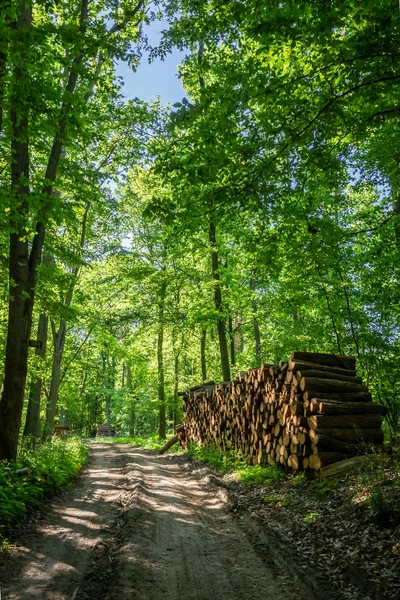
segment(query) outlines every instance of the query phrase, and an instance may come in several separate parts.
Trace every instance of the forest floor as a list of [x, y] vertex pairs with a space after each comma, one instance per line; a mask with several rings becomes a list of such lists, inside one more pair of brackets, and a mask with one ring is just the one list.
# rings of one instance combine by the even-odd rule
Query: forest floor
[[[163, 456], [128, 445], [93, 444], [88, 464], [74, 486], [13, 531], [9, 548], [0, 554], [1, 600], [83, 600], [101, 598], [105, 600], [177, 600], [181, 598], [192, 600], [316, 600], [397, 598], [395, 587], [399, 572], [399, 556], [382, 556], [398, 529], [392, 529], [370, 549], [365, 549], [377, 564], [376, 571], [387, 570], [385, 590], [350, 570], [348, 578], [336, 553], [348, 563], [347, 551], [338, 538], [329, 537], [335, 501], [326, 501], [328, 525], [319, 530], [320, 514], [303, 489], [292, 487], [294, 494], [302, 493], [312, 519], [304, 521], [298, 514], [303, 508], [293, 495], [291, 510], [289, 502], [284, 501], [282, 487], [266, 499], [263, 487], [248, 489], [242, 485], [224, 480], [208, 468], [177, 454]], [[398, 544], [390, 546], [392, 554], [398, 552]], [[369, 539], [370, 525], [366, 521], [365, 528]], [[343, 538], [347, 539], [351, 532], [343, 531]], [[363, 551], [352, 543], [353, 551]]]

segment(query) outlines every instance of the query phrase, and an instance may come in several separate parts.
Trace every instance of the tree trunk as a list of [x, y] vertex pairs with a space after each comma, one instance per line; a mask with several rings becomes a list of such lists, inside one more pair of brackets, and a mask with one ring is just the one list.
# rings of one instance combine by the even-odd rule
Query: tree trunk
[[129, 437], [134, 437], [135, 435], [135, 403], [133, 397], [132, 397], [130, 402], [129, 411], [129, 429], [128, 434], [129, 432]]
[[[61, 366], [64, 350], [67, 324], [65, 320], [61, 320], [58, 332], [56, 331], [54, 321], [51, 320], [52, 331], [53, 335], [53, 356], [52, 375], [48, 406], [46, 417], [46, 424], [44, 429], [43, 438], [46, 439], [52, 435], [59, 389], [61, 381]], [[87, 201], [81, 224], [81, 229], [78, 250], [79, 257], [81, 255], [84, 247], [86, 235], [87, 223], [91, 202]], [[64, 306], [68, 308], [71, 306], [74, 291], [79, 271], [79, 267], [75, 267], [71, 272], [72, 279], [64, 300]]]
[[131, 368], [128, 364], [126, 367], [126, 383], [130, 399], [129, 410], [129, 437], [134, 437], [135, 433], [135, 403], [133, 394], [132, 383], [132, 375]]
[[320, 280], [322, 288], [327, 304], [328, 311], [330, 316], [333, 331], [335, 335], [339, 354], [343, 354], [341, 346], [341, 341], [339, 331], [336, 325], [336, 322], [334, 314], [327, 289], [323, 280], [322, 274], [318, 264], [315, 263]]
[[27, 367], [29, 341], [32, 322], [33, 296], [32, 290], [34, 283], [29, 263], [29, 252], [25, 225], [29, 208], [29, 180], [30, 172], [28, 125], [28, 112], [26, 108], [26, 55], [29, 48], [29, 37], [32, 20], [32, 4], [20, 4], [17, 20], [10, 27], [22, 37], [24, 30], [26, 37], [25, 43], [21, 45], [21, 39], [17, 40], [18, 47], [12, 48], [15, 59], [12, 69], [12, 81], [10, 93], [11, 108], [10, 117], [12, 133], [11, 144], [11, 203], [12, 211], [9, 259], [9, 275], [10, 287], [9, 291], [8, 326], [3, 391], [0, 403], [0, 425], [2, 433], [0, 440], [0, 459], [16, 459], [18, 439], [21, 422]]
[[[34, 290], [37, 278], [37, 268], [40, 263], [45, 236], [45, 225], [41, 219], [36, 224], [30, 254], [25, 227], [29, 210], [29, 158], [28, 117], [26, 91], [30, 75], [25, 71], [27, 62], [25, 58], [29, 47], [29, 39], [32, 22], [32, 3], [20, 3], [18, 19], [11, 24], [12, 30], [21, 30], [13, 52], [15, 61], [11, 68], [13, 77], [10, 91], [11, 103], [10, 117], [12, 133], [11, 146], [11, 200], [13, 209], [11, 223], [9, 265], [10, 295], [3, 391], [0, 403], [0, 425], [2, 432], [0, 439], [0, 459], [16, 459], [18, 439], [21, 422], [27, 370], [29, 341], [32, 323], [32, 316], [34, 301]], [[71, 108], [71, 96], [74, 92], [78, 79], [79, 69], [83, 59], [83, 53], [74, 59], [65, 93], [58, 128], [50, 153], [45, 174], [46, 184], [42, 191], [41, 215], [50, 202], [54, 181], [55, 181], [67, 126], [67, 117]], [[80, 19], [80, 32], [84, 34], [87, 20], [88, 0], [82, 0]], [[24, 32], [26, 36], [25, 44], [20, 43]]]
[[111, 411], [111, 405], [110, 388], [111, 380], [109, 371], [108, 356], [105, 354], [102, 355], [103, 369], [103, 385], [105, 396], [105, 402], [106, 422], [107, 426], [108, 438], [112, 436]]
[[106, 420], [108, 432], [108, 437], [112, 437], [112, 433], [111, 414], [111, 400], [109, 392], [108, 394], [107, 392], [105, 405], [106, 415]]
[[179, 387], [179, 354], [175, 354], [174, 361], [174, 420], [173, 418], [174, 424], [174, 429], [179, 421], [178, 417], [179, 409], [179, 399], [178, 395]]
[[253, 317], [253, 326], [255, 349], [255, 367], [259, 368], [261, 364], [261, 339], [259, 325], [257, 317], [257, 305], [254, 294], [256, 287], [254, 278], [252, 278], [250, 282], [251, 291], [253, 292], [251, 304]]
[[293, 352], [290, 361], [293, 362], [299, 362], [297, 361], [311, 362], [315, 364], [329, 366], [335, 368], [347, 369], [350, 370], [355, 371], [356, 359], [351, 356], [341, 356], [325, 353], [318, 353], [302, 352]]
[[368, 393], [368, 387], [356, 382], [338, 379], [328, 379], [316, 377], [311, 377], [303, 376], [301, 379], [299, 384], [302, 391], [314, 392], [320, 396], [325, 392], [328, 394], [331, 393]]
[[164, 307], [166, 291], [166, 284], [164, 280], [161, 285], [159, 298], [158, 333], [157, 355], [158, 369], [158, 390], [159, 412], [159, 436], [162, 440], [166, 438], [166, 418], [165, 395], [165, 384], [164, 369], [163, 352], [164, 330]]
[[[7, 35], [4, 35], [2, 41], [2, 47], [0, 50], [0, 135], [3, 130], [3, 124], [4, 104], [6, 84], [6, 79], [8, 51], [8, 40], [5, 39]], [[9, 27], [10, 23], [10, 17], [8, 13], [10, 9], [11, 5], [11, 0], [0, 0], [0, 13], [4, 20], [4, 24]]]
[[[35, 438], [40, 439], [40, 400], [43, 381], [41, 377], [36, 377], [31, 381], [29, 399], [23, 437], [32, 436], [34, 440]], [[36, 355], [42, 358], [45, 358], [48, 326], [48, 316], [42, 313], [39, 318], [37, 335], [37, 339], [42, 345], [36, 349]]]
[[207, 380], [206, 354], [206, 342], [207, 330], [204, 328], [201, 333], [201, 341], [200, 346], [201, 358], [201, 362], [202, 380], [203, 382]]
[[216, 230], [215, 225], [212, 220], [210, 220], [209, 227], [209, 238], [211, 257], [212, 276], [214, 283], [214, 303], [216, 311], [218, 315], [217, 322], [217, 327], [220, 352], [221, 365], [224, 381], [230, 381], [231, 377], [228, 350], [225, 327], [225, 320], [223, 315], [222, 294], [220, 279], [218, 254], [216, 244]]
[[230, 345], [230, 351], [231, 365], [234, 366], [236, 362], [235, 341], [235, 337], [233, 327], [233, 320], [231, 315], [230, 314], [228, 322], [228, 326]]
[[45, 425], [43, 433], [43, 439], [48, 439], [52, 435], [54, 424], [59, 388], [61, 377], [61, 364], [65, 341], [66, 327], [66, 323], [63, 319], [60, 324], [59, 330], [56, 331], [53, 319], [51, 319], [51, 325], [53, 337], [53, 356], [51, 381], [46, 417]]
[[369, 429], [376, 429], [380, 431], [383, 419], [381, 414], [372, 414], [338, 415], [314, 415], [307, 418], [308, 425], [310, 429], [326, 429], [330, 428], [337, 429], [346, 429], [353, 428], [354, 430]]

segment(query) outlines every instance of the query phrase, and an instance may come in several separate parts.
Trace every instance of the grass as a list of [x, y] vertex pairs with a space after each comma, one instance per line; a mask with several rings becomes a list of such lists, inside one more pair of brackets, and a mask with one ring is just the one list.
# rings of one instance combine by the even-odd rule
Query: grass
[[287, 507], [290, 505], [290, 501], [289, 497], [285, 496], [281, 497], [275, 494], [269, 494], [271, 495], [264, 496], [262, 499], [264, 503], [269, 504], [275, 505], [280, 508], [283, 507]]
[[325, 480], [318, 483], [315, 487], [315, 492], [316, 496], [322, 499], [327, 498], [338, 486], [340, 484], [340, 480], [336, 479], [331, 480]]
[[[67, 440], [56, 439], [42, 445], [36, 451], [24, 451], [16, 462], [0, 461], [0, 531], [10, 524], [27, 511], [39, 507], [45, 497], [69, 486], [74, 477], [79, 473], [88, 455], [88, 449], [83, 443], [76, 439], [71, 438]], [[16, 475], [15, 470], [26, 467], [30, 468], [30, 473], [22, 476]], [[0, 535], [0, 546], [5, 544]]]
[[224, 474], [230, 474], [235, 479], [246, 485], [258, 485], [267, 484], [279, 481], [284, 478], [284, 473], [276, 464], [268, 465], [249, 465], [245, 458], [236, 452], [232, 451], [222, 451], [212, 446], [199, 446], [193, 445], [186, 450], [186, 454], [199, 461], [204, 462], [217, 469]]
[[292, 486], [299, 487], [306, 485], [309, 483], [309, 479], [307, 477], [306, 472], [302, 472], [294, 476], [291, 481]]

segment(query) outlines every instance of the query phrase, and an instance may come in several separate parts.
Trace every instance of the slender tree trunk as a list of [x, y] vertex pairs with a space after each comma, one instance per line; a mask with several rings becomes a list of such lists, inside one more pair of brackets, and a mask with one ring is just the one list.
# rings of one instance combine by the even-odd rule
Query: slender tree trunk
[[103, 370], [103, 385], [105, 393], [105, 402], [106, 422], [108, 430], [108, 437], [111, 437], [112, 432], [111, 415], [111, 408], [110, 387], [110, 383], [109, 364], [108, 357], [105, 353], [103, 356], [102, 354]]
[[[216, 229], [211, 212], [209, 226], [209, 239], [211, 258], [211, 264], [212, 276], [214, 283], [214, 305], [218, 315], [217, 327], [219, 342], [221, 365], [224, 380], [229, 381], [231, 377], [230, 370], [228, 350], [225, 327], [225, 320], [223, 316], [222, 293], [220, 282], [219, 265], [219, 261], [216, 240]], [[203, 60], [204, 44], [200, 43], [197, 56], [197, 61], [199, 69], [199, 86], [202, 93], [206, 94], [206, 86], [204, 78], [201, 73]]]
[[82, 398], [85, 392], [88, 375], [88, 365], [86, 364], [85, 372], [81, 387], [80, 388], [80, 395]]
[[221, 365], [224, 381], [230, 381], [231, 377], [229, 361], [228, 347], [227, 343], [225, 327], [225, 320], [223, 315], [222, 292], [220, 281], [218, 253], [216, 243], [216, 230], [215, 225], [210, 218], [209, 229], [209, 238], [211, 257], [211, 261], [212, 275], [214, 283], [214, 303], [216, 311], [218, 315], [217, 320], [217, 327], [220, 351]]
[[86, 425], [88, 413], [87, 406], [87, 400], [84, 395], [88, 376], [88, 368], [86, 363], [86, 366], [84, 376], [82, 383], [80, 387], [79, 395], [81, 399], [82, 404], [81, 406], [80, 427], [81, 432], [85, 431], [89, 437], [89, 429]]
[[[61, 319], [58, 331], [56, 331], [54, 321], [51, 320], [52, 331], [53, 335], [53, 355], [52, 376], [49, 397], [49, 401], [46, 416], [46, 422], [43, 434], [43, 438], [45, 439], [51, 436], [53, 431], [56, 408], [61, 378], [61, 367], [65, 343], [67, 322]], [[78, 252], [81, 256], [85, 242], [88, 218], [91, 202], [87, 202], [81, 224], [81, 229]], [[79, 271], [79, 267], [75, 267], [71, 272], [72, 279], [64, 300], [64, 306], [68, 308], [71, 306], [74, 291]]]
[[228, 326], [229, 335], [230, 347], [230, 352], [231, 364], [233, 367], [236, 363], [236, 356], [235, 339], [232, 315], [229, 315]]
[[[178, 394], [179, 388], [179, 374], [180, 356], [183, 345], [183, 333], [178, 338], [177, 333], [177, 328], [173, 326], [172, 333], [172, 343], [174, 358], [174, 392], [173, 399], [172, 416], [174, 427], [177, 425], [180, 419], [179, 410], [180, 403]], [[179, 292], [176, 298], [176, 306], [179, 306], [180, 299]]]
[[333, 310], [331, 306], [330, 299], [327, 290], [323, 281], [322, 274], [318, 265], [316, 265], [317, 270], [321, 283], [323, 291], [327, 304], [328, 310], [331, 320], [333, 331], [335, 334], [337, 345], [338, 350], [339, 354], [343, 354], [339, 332], [336, 326]]
[[111, 414], [111, 400], [109, 392], [108, 394], [107, 392], [105, 405], [106, 415], [106, 420], [108, 432], [108, 437], [112, 437], [112, 433]]
[[[32, 436], [34, 440], [36, 439], [40, 439], [41, 434], [40, 429], [40, 400], [43, 382], [41, 377], [39, 376], [31, 380], [27, 412], [24, 430], [23, 437]], [[41, 343], [41, 347], [36, 349], [36, 355], [40, 357], [43, 361], [46, 353], [46, 348], [48, 325], [48, 316], [42, 313], [39, 318], [37, 336], [37, 340]]]
[[352, 336], [356, 350], [357, 356], [360, 357], [360, 354], [358, 340], [356, 333], [355, 328], [351, 306], [349, 295], [347, 289], [340, 264], [340, 257], [337, 257], [337, 264], [342, 286], [343, 291], [346, 303], [347, 310], [349, 318], [350, 329], [352, 334]]
[[159, 300], [159, 312], [157, 353], [158, 369], [158, 389], [159, 411], [159, 436], [162, 440], [166, 438], [166, 418], [165, 395], [165, 383], [164, 366], [163, 353], [164, 331], [164, 307], [166, 291], [166, 284], [164, 280], [161, 286]]
[[178, 424], [179, 406], [179, 398], [178, 394], [179, 388], [179, 355], [180, 354], [176, 353], [174, 359], [174, 409], [173, 414], [174, 428]]
[[132, 397], [130, 402], [129, 411], [129, 437], [134, 437], [135, 435], [135, 403], [133, 397]]
[[132, 382], [132, 376], [131, 367], [127, 364], [126, 378], [127, 376], [127, 386], [128, 388], [130, 401], [129, 406], [129, 437], [134, 437], [135, 433], [135, 402], [133, 393]]
[[56, 330], [54, 322], [51, 318], [51, 325], [53, 337], [53, 353], [52, 372], [48, 404], [46, 412], [46, 419], [43, 434], [43, 440], [51, 437], [53, 430], [60, 382], [61, 378], [61, 364], [65, 342], [66, 328], [66, 323], [63, 319], [60, 324], [58, 331]]
[[112, 356], [111, 363], [111, 369], [109, 372], [109, 392], [106, 399], [106, 412], [108, 432], [110, 438], [112, 433], [111, 410], [111, 390], [115, 390], [116, 374], [116, 360], [115, 356]]
[[253, 326], [255, 349], [255, 366], [260, 368], [261, 362], [261, 339], [259, 325], [257, 317], [257, 304], [255, 298], [255, 292], [256, 286], [254, 277], [250, 281], [250, 285], [252, 293], [252, 298], [251, 303], [253, 318]]
[[207, 377], [206, 356], [206, 342], [207, 330], [204, 328], [201, 333], [201, 344], [200, 348], [201, 356], [201, 364], [202, 378], [203, 382], [207, 381]]

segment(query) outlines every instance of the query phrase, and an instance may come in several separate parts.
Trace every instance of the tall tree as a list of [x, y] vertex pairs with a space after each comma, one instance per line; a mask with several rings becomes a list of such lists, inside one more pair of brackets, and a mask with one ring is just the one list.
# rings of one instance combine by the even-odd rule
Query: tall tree
[[[113, 57], [123, 50], [128, 53], [131, 45], [129, 35], [134, 42], [138, 38], [144, 3], [140, 0], [132, 9], [120, 10], [111, 2], [105, 5], [81, 0], [78, 6], [61, 5], [61, 12], [54, 13], [52, 8], [47, 9], [30, 1], [17, 5], [15, 18], [10, 22], [10, 40], [7, 58], [11, 72], [10, 95], [3, 104], [9, 106], [10, 124], [10, 160], [11, 168], [9, 272], [10, 292], [4, 383], [0, 406], [0, 421], [3, 433], [0, 439], [0, 458], [15, 458], [16, 454], [27, 371], [27, 361], [36, 283], [48, 222], [57, 212], [52, 194], [62, 158], [71, 146], [72, 134], [78, 135], [82, 133], [76, 125], [85, 108], [84, 101], [92, 94], [94, 83], [99, 80], [102, 69], [111, 67]], [[50, 151], [46, 157], [40, 140], [41, 161], [45, 169], [36, 189], [31, 189], [30, 162], [34, 144], [44, 135], [50, 143]], [[36, 80], [49, 95], [48, 104], [43, 103], [43, 109], [47, 114], [49, 105], [53, 108], [50, 119], [51, 127], [46, 131], [40, 131], [43, 121], [43, 115], [35, 104], [41, 96]], [[35, 61], [35, 53], [39, 52], [36, 42], [40, 28], [43, 35], [42, 46], [48, 62]], [[63, 61], [49, 59], [50, 51], [55, 57], [53, 43], [65, 54]], [[60, 73], [57, 90], [51, 87], [56, 70]], [[39, 74], [35, 73], [38, 64], [46, 64], [48, 71]], [[35, 117], [30, 124], [29, 118], [32, 113]], [[114, 18], [119, 20], [107, 27]]]

